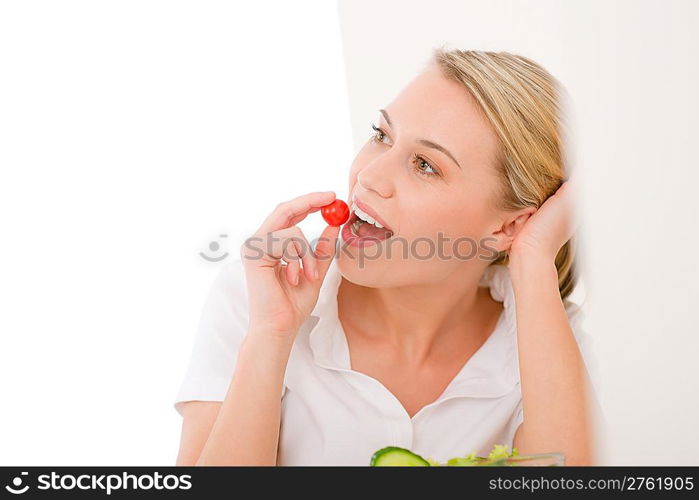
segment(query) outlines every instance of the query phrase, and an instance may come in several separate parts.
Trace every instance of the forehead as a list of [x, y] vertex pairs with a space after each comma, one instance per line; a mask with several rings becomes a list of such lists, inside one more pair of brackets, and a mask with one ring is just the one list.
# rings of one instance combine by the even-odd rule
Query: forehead
[[498, 147], [497, 136], [474, 98], [462, 84], [444, 77], [438, 67], [432, 64], [410, 81], [385, 108], [393, 123], [393, 129], [397, 136], [409, 140], [421, 138], [427, 139], [446, 147], [464, 167], [476, 163], [491, 162]]

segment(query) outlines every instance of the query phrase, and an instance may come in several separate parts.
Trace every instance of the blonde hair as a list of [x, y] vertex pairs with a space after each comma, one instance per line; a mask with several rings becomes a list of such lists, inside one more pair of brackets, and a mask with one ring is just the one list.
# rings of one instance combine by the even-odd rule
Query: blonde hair
[[[496, 161], [497, 170], [502, 180], [497, 199], [498, 207], [508, 210], [517, 210], [528, 207], [539, 207], [557, 190], [567, 177], [564, 162], [564, 147], [565, 125], [560, 98], [562, 87], [557, 80], [538, 64], [528, 58], [506, 52], [447, 50], [442, 47], [433, 50], [433, 58], [445, 76], [463, 85], [475, 99], [496, 132], [501, 146]], [[577, 267], [575, 263], [574, 241], [572, 237], [559, 251], [555, 259], [560, 295], [563, 300], [571, 293], [577, 282]], [[490, 265], [507, 265], [510, 256], [504, 250]]]

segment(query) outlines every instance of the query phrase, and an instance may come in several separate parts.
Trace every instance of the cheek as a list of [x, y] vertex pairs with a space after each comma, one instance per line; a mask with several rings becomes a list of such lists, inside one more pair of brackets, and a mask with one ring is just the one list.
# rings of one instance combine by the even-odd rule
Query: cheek
[[402, 224], [402, 233], [408, 238], [428, 237], [436, 241], [439, 237], [448, 238], [453, 241], [460, 238], [466, 238], [477, 240], [484, 235], [489, 222], [487, 210], [478, 200], [465, 201], [464, 199], [450, 200], [443, 196], [417, 206], [412, 204], [407, 211], [403, 211], [401, 218]]
[[458, 203], [450, 206], [445, 201], [442, 206], [433, 207], [429, 210], [417, 210], [413, 208], [402, 221], [402, 236], [407, 240], [411, 249], [411, 253], [415, 258], [430, 260], [429, 256], [449, 258], [456, 256], [460, 259], [465, 260], [476, 258], [479, 254], [485, 233], [486, 221], [486, 214], [482, 206], [476, 206], [472, 204], [464, 204], [463, 200]]

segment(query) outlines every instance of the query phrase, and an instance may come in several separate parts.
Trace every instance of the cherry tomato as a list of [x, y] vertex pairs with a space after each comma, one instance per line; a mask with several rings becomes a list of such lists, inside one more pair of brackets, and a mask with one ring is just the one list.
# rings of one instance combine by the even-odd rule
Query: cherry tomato
[[328, 205], [321, 207], [321, 214], [327, 223], [332, 226], [339, 226], [345, 223], [349, 219], [350, 213], [348, 205], [344, 201], [337, 199]]

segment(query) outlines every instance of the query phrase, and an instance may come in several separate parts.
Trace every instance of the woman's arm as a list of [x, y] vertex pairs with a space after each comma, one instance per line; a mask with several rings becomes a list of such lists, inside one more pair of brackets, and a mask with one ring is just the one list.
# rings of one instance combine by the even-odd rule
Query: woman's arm
[[222, 402], [218, 401], [188, 400], [181, 403], [179, 411], [183, 417], [181, 431], [179, 448], [176, 463], [177, 466], [194, 466], [196, 463], [207, 440], [220, 409]]
[[[249, 305], [248, 331], [239, 349], [233, 376], [215, 421], [195, 465], [276, 465], [281, 417], [281, 399], [285, 372], [295, 337], [317, 302], [323, 280], [335, 255], [340, 226], [326, 226], [314, 250], [297, 225], [309, 214], [317, 211], [335, 200], [335, 193], [331, 191], [310, 193], [279, 204], [258, 229], [241, 247]], [[197, 436], [201, 442], [202, 431], [188, 433]]]
[[559, 292], [557, 271], [553, 260], [537, 256], [512, 255], [509, 264], [515, 294], [519, 360], [523, 406], [526, 417], [516, 433], [513, 445], [523, 453], [539, 453], [560, 451], [566, 455], [566, 465], [590, 465], [594, 463], [592, 418], [588, 376], [578, 345], [568, 321], [567, 315]]
[[582, 465], [595, 463], [593, 423], [598, 415], [594, 402], [586, 369], [560, 295], [555, 259], [562, 246], [571, 239], [579, 222], [575, 212], [573, 181], [569, 180], [563, 183], [525, 222], [516, 233], [509, 252], [509, 265], [515, 297], [518, 349], [524, 421], [516, 432], [513, 445], [525, 453], [550, 452], [563, 451], [568, 465]]
[[207, 440], [195, 465], [276, 465], [281, 413], [281, 398], [284, 376], [293, 340], [289, 341], [251, 331], [246, 337], [241, 346], [233, 378]]

